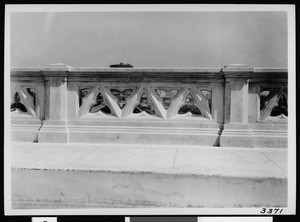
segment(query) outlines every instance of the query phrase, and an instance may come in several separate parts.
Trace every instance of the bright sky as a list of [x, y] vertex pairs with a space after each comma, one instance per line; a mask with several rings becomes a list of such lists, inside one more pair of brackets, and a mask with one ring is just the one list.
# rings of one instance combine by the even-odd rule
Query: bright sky
[[76, 67], [107, 67], [112, 64], [121, 63], [129, 63], [137, 67], [222, 67], [227, 64], [237, 63], [242, 64], [247, 64], [254, 67], [287, 67], [287, 14], [283, 12], [83, 12], [52, 13], [30, 12], [12, 12], [11, 17], [11, 67], [39, 67], [54, 63], [62, 63]]

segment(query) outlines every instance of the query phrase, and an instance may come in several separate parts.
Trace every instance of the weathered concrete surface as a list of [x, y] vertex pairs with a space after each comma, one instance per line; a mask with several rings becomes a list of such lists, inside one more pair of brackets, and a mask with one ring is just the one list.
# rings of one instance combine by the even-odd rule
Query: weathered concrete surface
[[288, 142], [287, 123], [270, 123], [242, 124], [225, 124], [222, 133], [220, 137], [220, 146], [225, 147], [238, 147], [263, 148], [288, 148]]
[[95, 118], [90, 119], [86, 118], [68, 121], [69, 143], [98, 143], [141, 144], [159, 144], [180, 145], [178, 144], [187, 145], [207, 145], [211, 146], [215, 145], [219, 145], [218, 141], [220, 128], [219, 124], [214, 123], [203, 118], [199, 121], [196, 121], [191, 118], [182, 118], [165, 120], [156, 118], [149, 115], [150, 116], [137, 117], [133, 116], [125, 119], [119, 119], [115, 118], [109, 119], [93, 119]]
[[29, 125], [25, 126], [18, 125], [20, 126], [15, 126], [11, 127], [11, 137], [13, 141], [22, 142], [36, 142], [38, 137], [37, 138], [38, 130], [39, 130], [41, 126], [37, 125]]
[[287, 149], [270, 149], [216, 148], [212, 147], [135, 145], [81, 144], [46, 144], [12, 143], [12, 208], [45, 208], [110, 207], [246, 207], [269, 206], [287, 206]]
[[20, 117], [18, 118], [12, 118], [11, 121], [12, 126], [11, 129], [11, 138], [13, 141], [24, 142], [36, 142], [38, 138], [37, 139], [38, 132], [42, 125], [42, 121], [38, 119], [34, 119], [34, 118], [28, 115], [20, 115]]

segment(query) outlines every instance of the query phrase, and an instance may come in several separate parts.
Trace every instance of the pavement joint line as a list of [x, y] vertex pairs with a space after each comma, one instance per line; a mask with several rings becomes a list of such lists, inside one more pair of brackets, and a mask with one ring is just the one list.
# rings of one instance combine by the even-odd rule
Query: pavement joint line
[[176, 148], [175, 152], [174, 161], [173, 159], [173, 164], [172, 168], [176, 167], [175, 166], [176, 159], [178, 150]]
[[288, 173], [282, 168], [275, 162], [265, 154], [263, 153], [265, 152], [260, 152], [260, 153], [273, 163], [275, 165], [285, 173]]
[[97, 147], [96, 146], [93, 150], [86, 154], [74, 160], [70, 163], [69, 162], [69, 166], [75, 165], [73, 164], [76, 163], [80, 160], [82, 160], [89, 156], [96, 151], [97, 151]]

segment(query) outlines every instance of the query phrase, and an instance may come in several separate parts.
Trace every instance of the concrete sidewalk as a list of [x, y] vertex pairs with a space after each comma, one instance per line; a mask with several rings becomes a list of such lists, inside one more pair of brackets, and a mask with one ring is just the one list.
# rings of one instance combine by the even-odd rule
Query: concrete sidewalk
[[266, 177], [275, 178], [287, 178], [287, 149], [272, 149], [268, 148], [264, 149], [211, 147], [180, 146], [140, 145], [133, 145], [89, 144], [66, 144], [12, 143], [12, 167], [17, 168], [58, 169], [87, 170], [134, 172], [148, 172], [174, 174], [179, 174], [218, 175], [222, 176], [264, 178]]
[[81, 144], [12, 143], [12, 198], [16, 208], [44, 207], [52, 204], [51, 208], [66, 206], [71, 208], [78, 207], [143, 207], [147, 206], [182, 207], [217, 207], [282, 206], [286, 205], [287, 193], [287, 149], [239, 148], [151, 145], [141, 145]]

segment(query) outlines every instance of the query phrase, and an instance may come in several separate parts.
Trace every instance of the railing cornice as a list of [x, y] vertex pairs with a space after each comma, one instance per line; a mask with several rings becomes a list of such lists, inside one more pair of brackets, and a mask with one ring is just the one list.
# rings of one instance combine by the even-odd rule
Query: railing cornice
[[237, 73], [251, 73], [251, 76], [256, 77], [266, 76], [281, 77], [286, 77], [288, 70], [285, 68], [254, 68], [242, 66], [226, 66], [222, 69], [218, 68], [102, 68], [80, 67], [16, 67], [11, 68], [11, 76], [35, 76], [44, 75], [44, 73], [67, 73], [71, 76], [83, 77], [92, 76], [121, 75], [125, 76], [128, 75], [134, 76], [138, 76], [142, 75], [151, 77], [160, 76], [162, 75], [167, 76], [171, 75], [175, 77], [180, 76], [188, 76], [209, 78], [212, 77], [220, 77], [224, 76], [234, 75], [238, 77]]

